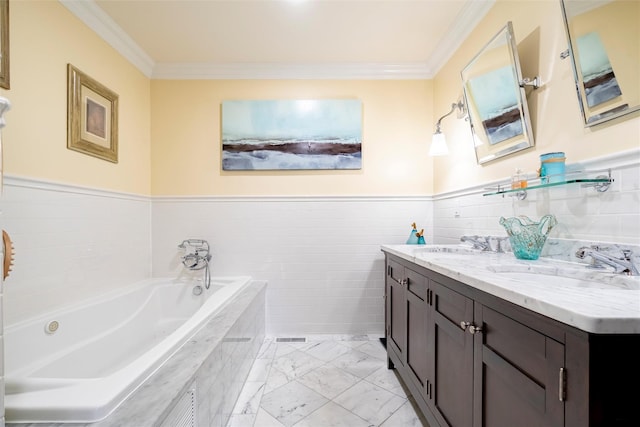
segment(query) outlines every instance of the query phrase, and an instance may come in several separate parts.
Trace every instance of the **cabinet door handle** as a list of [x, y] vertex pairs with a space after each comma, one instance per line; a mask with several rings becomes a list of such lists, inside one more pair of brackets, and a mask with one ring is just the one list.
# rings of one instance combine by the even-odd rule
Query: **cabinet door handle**
[[471, 326], [471, 322], [461, 321], [460, 324], [461, 329], [464, 331], [470, 326]]
[[477, 333], [482, 333], [483, 331], [482, 327], [481, 326], [469, 325], [468, 329], [469, 333], [473, 335]]
[[566, 400], [566, 369], [562, 366], [559, 370], [559, 400], [562, 402]]

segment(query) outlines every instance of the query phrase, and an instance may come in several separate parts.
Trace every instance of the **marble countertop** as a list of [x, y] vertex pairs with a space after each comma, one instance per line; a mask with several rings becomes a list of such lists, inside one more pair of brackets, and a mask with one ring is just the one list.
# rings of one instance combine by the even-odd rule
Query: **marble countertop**
[[480, 290], [561, 322], [590, 333], [640, 333], [640, 276], [631, 277], [626, 275], [589, 270], [585, 265], [543, 258], [533, 261], [517, 260], [512, 253], [500, 253], [472, 251], [461, 245], [382, 245], [383, 251], [459, 281]]

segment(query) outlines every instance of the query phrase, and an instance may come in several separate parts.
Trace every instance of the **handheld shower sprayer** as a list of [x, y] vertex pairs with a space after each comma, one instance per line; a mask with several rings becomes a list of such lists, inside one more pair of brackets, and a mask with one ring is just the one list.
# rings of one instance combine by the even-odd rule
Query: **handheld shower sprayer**
[[182, 249], [186, 252], [181, 258], [183, 265], [188, 269], [192, 271], [205, 269], [205, 273], [204, 280], [206, 289], [209, 289], [210, 285], [210, 276], [209, 263], [212, 257], [210, 253], [210, 247], [207, 241], [202, 239], [187, 239], [178, 245], [178, 249]]

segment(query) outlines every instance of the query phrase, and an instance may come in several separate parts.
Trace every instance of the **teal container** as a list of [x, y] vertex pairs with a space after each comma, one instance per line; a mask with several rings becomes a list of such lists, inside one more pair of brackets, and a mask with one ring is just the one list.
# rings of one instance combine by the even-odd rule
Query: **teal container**
[[557, 223], [555, 216], [549, 214], [542, 217], [538, 223], [525, 216], [507, 218], [501, 217], [499, 223], [504, 227], [507, 232], [513, 252], [516, 258], [526, 260], [537, 260], [539, 257], [548, 235], [550, 231]]
[[407, 241], [406, 240], [406, 244], [418, 244], [418, 240], [417, 231], [416, 229], [413, 229], [411, 232], [409, 237]]
[[565, 161], [566, 157], [564, 152], [554, 152], [541, 155], [540, 156], [541, 165], [540, 170], [541, 183], [544, 184], [561, 182], [565, 181]]

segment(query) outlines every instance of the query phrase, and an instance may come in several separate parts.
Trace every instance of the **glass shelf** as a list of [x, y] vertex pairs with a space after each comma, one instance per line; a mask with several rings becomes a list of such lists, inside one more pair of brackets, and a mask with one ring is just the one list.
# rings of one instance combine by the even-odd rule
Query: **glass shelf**
[[[568, 172], [563, 175], [561, 180], [557, 182], [542, 182], [545, 181], [554, 180], [554, 176], [547, 176], [543, 178], [537, 177], [532, 179], [528, 179], [528, 184], [526, 188], [511, 189], [511, 182], [500, 184], [495, 187], [485, 188], [490, 191], [482, 196], [503, 195], [507, 194], [515, 196], [522, 200], [526, 197], [526, 191], [579, 183], [584, 187], [593, 187], [599, 192], [603, 192], [607, 191], [610, 185], [614, 180], [611, 176], [611, 169], [601, 171], [580, 171]], [[597, 173], [602, 173], [596, 177], [590, 178]]]

